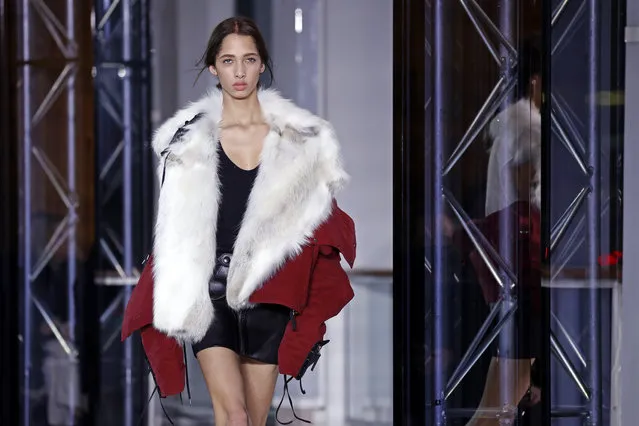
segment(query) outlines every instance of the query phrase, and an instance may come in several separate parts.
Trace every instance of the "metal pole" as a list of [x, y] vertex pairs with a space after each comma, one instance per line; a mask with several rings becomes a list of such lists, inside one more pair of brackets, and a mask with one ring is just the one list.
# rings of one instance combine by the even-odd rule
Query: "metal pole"
[[[511, 415], [517, 412], [517, 403], [512, 402], [514, 391], [512, 374], [518, 374], [509, 368], [512, 364], [508, 362], [500, 362], [499, 367], [499, 385], [502, 416], [500, 420], [500, 425], [503, 421], [510, 421]], [[499, 249], [500, 255], [508, 267], [517, 272], [517, 265], [513, 263], [512, 248], [513, 243], [512, 232], [512, 219], [510, 214], [501, 214], [499, 222]], [[499, 15], [499, 29], [508, 41], [513, 42], [512, 21], [513, 1], [506, 1], [501, 4]], [[509, 315], [510, 320], [504, 323], [504, 327], [499, 335], [499, 348], [502, 353], [514, 351], [517, 346], [514, 341], [514, 324], [516, 320], [513, 315]], [[511, 70], [512, 60], [516, 60], [502, 42], [500, 48], [500, 57], [502, 78], [508, 79], [513, 78]], [[517, 293], [519, 277], [515, 277], [516, 282], [507, 281], [503, 290], [505, 300], [513, 302], [515, 311], [519, 302], [513, 295]], [[505, 317], [513, 310], [510, 303], [502, 303], [501, 318]], [[512, 94], [507, 94], [501, 108], [509, 108], [515, 98]], [[502, 132], [509, 132], [510, 127], [508, 123], [504, 123]], [[506, 144], [501, 144], [493, 149], [507, 150]], [[503, 192], [501, 197], [506, 198], [507, 194]], [[502, 135], [507, 138], [514, 135]], [[502, 276], [507, 276], [502, 269]], [[502, 120], [510, 120], [507, 116]], [[501, 205], [505, 206], [503, 200]]]
[[[141, 97], [140, 110], [145, 112], [150, 111], [151, 105], [151, 83], [150, 32], [150, 20], [149, 14], [151, 0], [139, 0], [141, 12], [139, 26], [141, 35], [140, 40], [140, 53], [144, 69], [140, 72], [140, 76], [144, 82], [140, 87]], [[154, 190], [155, 175], [149, 155], [147, 153], [146, 160], [141, 161], [144, 176], [141, 187], [138, 188], [138, 192], [143, 198], [146, 189]], [[150, 123], [148, 114], [140, 114], [141, 119], [139, 120], [140, 137], [141, 143], [150, 144]], [[153, 426], [157, 424], [156, 411], [157, 399], [153, 398], [149, 403], [147, 410], [147, 426]], [[155, 391], [155, 383], [150, 372], [146, 377], [147, 398]], [[146, 207], [147, 202], [142, 204], [143, 217], [153, 217], [153, 213], [154, 209]], [[153, 225], [143, 226], [142, 231], [146, 237], [152, 235]], [[152, 244], [149, 237], [148, 245], [146, 238], [142, 246], [146, 248]], [[150, 175], [153, 179], [151, 180], [145, 177]], [[152, 221], [143, 221], [146, 223], [152, 223]]]
[[600, 164], [600, 135], [598, 106], [596, 100], [599, 84], [599, 0], [588, 0], [588, 22], [589, 26], [588, 45], [588, 93], [590, 97], [588, 107], [588, 150], [590, 169], [590, 186], [592, 191], [587, 203], [588, 229], [587, 233], [588, 267], [588, 274], [590, 291], [589, 300], [589, 354], [591, 397], [589, 403], [591, 415], [590, 424], [594, 426], [601, 426], [603, 419], [601, 407], [601, 374], [602, 370], [601, 359], [601, 307], [598, 286], [598, 255], [600, 251], [600, 237], [601, 227], [600, 220], [601, 198], [600, 179], [601, 175]]
[[[131, 62], [132, 58], [132, 9], [131, 0], [123, 0], [121, 5], [122, 9], [123, 41], [123, 61], [121, 77], [123, 81], [123, 139], [124, 143], [123, 154], [123, 264], [125, 277], [131, 277], [133, 268], [132, 223], [132, 152], [133, 136], [132, 119], [133, 115], [132, 102]], [[125, 372], [124, 411], [124, 426], [133, 426], [133, 374], [132, 367], [133, 359], [131, 339], [127, 339], [124, 345], [124, 368]], [[123, 308], [128, 303], [132, 289], [129, 285], [124, 288], [125, 295]]]
[[[443, 248], [445, 244], [442, 219], [444, 212], [443, 179], [446, 117], [444, 112], [447, 100], [445, 86], [445, 61], [446, 57], [445, 44], [445, 27], [446, 5], [450, 0], [436, 0], [434, 4], [433, 23], [433, 125], [432, 149], [433, 157], [432, 161], [433, 173], [432, 187], [433, 257], [432, 265], [433, 269], [433, 313], [434, 339], [433, 346], [438, 350], [443, 349], [446, 334], [444, 273], [445, 263]], [[442, 426], [446, 424], [445, 392], [446, 388], [445, 368], [442, 356], [434, 356], [434, 398], [437, 402], [433, 408], [435, 425]]]
[[[68, 123], [67, 128], [67, 172], [68, 188], [73, 204], [69, 208], [68, 243], [67, 241], [68, 253], [68, 275], [67, 286], [68, 308], [68, 318], [70, 339], [72, 343], [75, 343], [75, 334], [76, 312], [74, 293], [74, 286], [77, 271], [76, 266], [76, 256], [77, 248], [76, 233], [77, 213], [76, 208], [76, 197], [75, 142], [76, 137], [75, 130], [76, 113], [75, 102], [75, 69], [70, 75], [67, 84], [67, 119]], [[67, 38], [71, 44], [75, 44], [75, 21], [74, 17], [75, 9], [75, 0], [67, 0]], [[66, 60], [74, 60], [71, 57]]]
[[[71, 201], [68, 207], [69, 214], [67, 248], [67, 304], [68, 328], [69, 332], [68, 339], [75, 347], [76, 337], [76, 325], [75, 286], [77, 271], [77, 231], [76, 227], [77, 221], [76, 172], [75, 168], [76, 162], [75, 156], [76, 152], [75, 141], [76, 137], [75, 130], [76, 115], [75, 96], [76, 64], [70, 74], [67, 84], [67, 177], [68, 191]], [[66, 0], [66, 14], [67, 38], [70, 46], [74, 46], [73, 52], [67, 52], [65, 56], [71, 53], [74, 59], [67, 57], [66, 60], [77, 60], [75, 40], [75, 0]], [[68, 388], [69, 425], [75, 425], [75, 407], [79, 396], [75, 393], [80, 390], [75, 386], [79, 381], [71, 377], [67, 384]], [[78, 361], [74, 354], [68, 361], [74, 363]]]
[[32, 236], [31, 221], [31, 117], [31, 67], [28, 62], [31, 58], [30, 40], [30, 11], [29, 0], [22, 0], [22, 79], [22, 98], [23, 106], [22, 110], [23, 138], [22, 167], [23, 189], [22, 218], [23, 234], [22, 249], [24, 258], [23, 265], [23, 283], [24, 287], [23, 300], [23, 325], [22, 329], [23, 347], [23, 389], [24, 395], [22, 399], [23, 405], [23, 413], [22, 420], [24, 426], [30, 426], [30, 412], [31, 408], [30, 401], [31, 396], [30, 391], [31, 383], [30, 379], [32, 334], [31, 275], [32, 264], [31, 241]]

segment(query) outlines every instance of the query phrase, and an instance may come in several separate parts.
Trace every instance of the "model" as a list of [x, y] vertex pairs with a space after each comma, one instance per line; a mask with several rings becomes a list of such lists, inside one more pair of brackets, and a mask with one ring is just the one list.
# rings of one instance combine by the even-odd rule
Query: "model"
[[217, 89], [178, 112], [156, 131], [152, 145], [160, 160], [159, 177], [161, 183], [153, 252], [127, 307], [123, 325], [123, 338], [140, 329], [144, 348], [162, 396], [181, 392], [185, 384], [181, 344], [190, 344], [200, 364], [212, 400], [216, 425], [265, 426], [278, 373], [298, 380], [315, 363], [324, 344], [325, 321], [339, 313], [354, 295], [341, 263], [341, 254], [352, 267], [355, 256], [355, 234], [353, 221], [336, 206], [335, 195], [348, 179], [340, 160], [340, 148], [330, 124], [260, 85], [260, 76], [271, 69], [269, 53], [254, 21], [238, 17], [225, 20], [214, 29], [202, 60], [202, 66], [218, 80]]

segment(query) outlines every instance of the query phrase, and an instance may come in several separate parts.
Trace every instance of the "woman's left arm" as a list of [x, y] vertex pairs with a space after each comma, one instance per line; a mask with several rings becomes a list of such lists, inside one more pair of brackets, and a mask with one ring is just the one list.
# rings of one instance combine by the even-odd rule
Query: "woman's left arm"
[[315, 361], [318, 355], [314, 353], [317, 345], [321, 348], [326, 330], [325, 322], [338, 314], [354, 297], [354, 293], [347, 275], [340, 263], [340, 255], [336, 248], [329, 246], [319, 246], [320, 251], [311, 278], [307, 305], [301, 313], [296, 313], [289, 325], [280, 346], [280, 372], [300, 379], [307, 367]]
[[341, 264], [342, 255], [352, 268], [355, 259], [356, 241], [354, 224], [351, 218], [334, 204], [333, 212], [328, 220], [316, 230], [314, 237], [317, 253], [310, 280], [306, 306], [301, 313], [295, 313], [281, 344], [280, 357], [280, 372], [296, 377], [301, 377], [310, 362], [319, 357], [318, 352], [322, 345], [326, 327], [325, 322], [338, 314], [355, 296], [348, 277]]

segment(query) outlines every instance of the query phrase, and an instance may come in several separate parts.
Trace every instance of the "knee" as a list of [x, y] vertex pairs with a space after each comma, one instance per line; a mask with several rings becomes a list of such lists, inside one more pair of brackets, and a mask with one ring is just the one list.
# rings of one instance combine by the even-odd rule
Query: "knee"
[[249, 418], [246, 409], [243, 407], [239, 406], [234, 408], [226, 410], [227, 418], [227, 426], [248, 426]]

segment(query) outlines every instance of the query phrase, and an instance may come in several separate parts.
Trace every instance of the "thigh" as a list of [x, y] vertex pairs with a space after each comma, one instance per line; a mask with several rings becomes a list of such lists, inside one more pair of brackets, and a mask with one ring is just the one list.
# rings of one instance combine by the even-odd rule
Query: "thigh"
[[274, 390], [278, 374], [278, 369], [277, 365], [264, 363], [250, 359], [243, 358], [241, 364], [241, 368], [244, 386], [244, 391], [246, 399], [246, 405], [251, 421], [251, 426], [264, 426], [266, 422], [273, 398]]
[[213, 347], [199, 351], [197, 356], [213, 405], [216, 425], [226, 425], [228, 417], [240, 416], [246, 412], [246, 401], [244, 395], [244, 383], [242, 377], [241, 365], [239, 356], [230, 349], [221, 347]]

